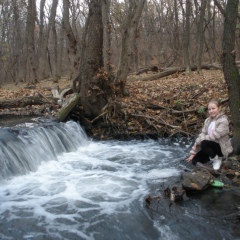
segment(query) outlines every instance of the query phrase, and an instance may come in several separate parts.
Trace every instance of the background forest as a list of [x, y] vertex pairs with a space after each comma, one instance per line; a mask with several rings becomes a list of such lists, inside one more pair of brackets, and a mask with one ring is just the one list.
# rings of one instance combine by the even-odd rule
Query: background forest
[[[189, 128], [186, 122], [189, 117], [188, 113], [195, 112], [202, 113], [204, 109], [190, 109], [193, 104], [182, 104], [186, 99], [186, 94], [180, 99], [169, 98], [160, 100], [157, 106], [146, 107], [167, 112], [163, 118], [149, 117], [139, 110], [133, 114], [127, 107], [128, 103], [129, 91], [125, 85], [130, 83], [131, 76], [138, 76], [149, 71], [156, 74], [152, 77], [147, 76], [144, 81], [157, 79], [175, 73], [177, 82], [181, 79], [179, 73], [183, 72], [190, 77], [191, 71], [196, 70], [198, 74], [203, 74], [201, 69], [219, 69], [224, 72], [223, 87], [224, 94], [228, 94], [228, 98], [222, 100], [229, 103], [233, 128], [233, 142], [236, 152], [240, 152], [240, 137], [239, 110], [240, 94], [239, 90], [240, 77], [236, 62], [239, 57], [240, 43], [238, 23], [238, 0], [127, 0], [123, 1], [111, 0], [64, 0], [60, 1], [34, 0], [0, 0], [0, 65], [0, 85], [11, 83], [17, 84], [23, 82], [29, 85], [36, 84], [45, 78], [54, 83], [64, 78], [69, 80], [72, 84], [71, 88], [76, 95], [74, 108], [78, 104], [78, 119], [85, 124], [95, 124], [102, 120], [112, 129], [124, 128], [127, 133], [133, 125], [141, 125], [136, 119], [140, 118], [144, 119], [147, 125], [144, 129], [162, 130], [161, 125], [173, 130], [177, 121], [177, 131], [189, 135]], [[203, 95], [194, 93], [196, 85], [203, 86], [197, 79], [191, 86], [187, 83], [190, 78], [184, 78], [184, 86], [188, 92], [193, 91], [195, 97]], [[176, 109], [182, 114], [182, 120], [165, 121]], [[131, 80], [131, 85], [135, 90], [139, 87]], [[143, 87], [149, 89], [150, 83]], [[141, 132], [144, 127], [138, 126]], [[166, 107], [166, 103], [172, 104]], [[203, 89], [199, 92], [207, 91]], [[176, 90], [171, 90], [171, 94]]]
[[[1, 41], [0, 48], [0, 83], [15, 82], [23, 81], [32, 83], [42, 79], [49, 78], [56, 80], [64, 76], [72, 79], [78, 71], [81, 59], [81, 48], [85, 47], [81, 44], [88, 15], [88, 1], [78, 0], [49, 1], [43, 0], [0, 0], [0, 37]], [[202, 1], [196, 0], [192, 1], [178, 0], [148, 0], [144, 6], [137, 29], [134, 44], [134, 56], [129, 67], [132, 73], [148, 66], [158, 66], [158, 68], [164, 68], [172, 66], [186, 66], [187, 62], [200, 68], [202, 63], [220, 63], [224, 18], [221, 12], [221, 7], [225, 8], [227, 1]], [[121, 53], [121, 41], [123, 32], [126, 27], [127, 17], [130, 11], [128, 1], [112, 0], [110, 7], [109, 24], [111, 59], [112, 68], [116, 70]], [[239, 37], [236, 41], [238, 50], [240, 47]]]

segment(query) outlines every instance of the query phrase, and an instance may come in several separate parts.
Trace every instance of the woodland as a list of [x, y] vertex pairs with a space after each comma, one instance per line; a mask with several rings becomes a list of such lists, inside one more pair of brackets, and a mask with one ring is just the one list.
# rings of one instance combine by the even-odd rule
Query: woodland
[[240, 126], [239, 122], [240, 80], [238, 65], [240, 51], [238, 0], [126, 0], [122, 1], [118, 0], [56, 0], [52, 1], [42, 0], [0, 0], [0, 35], [1, 39], [0, 46], [0, 105], [1, 117], [27, 115], [56, 117], [62, 121], [72, 119], [81, 123], [85, 128], [89, 135], [102, 139], [120, 138], [121, 139], [183, 135], [190, 137], [198, 133], [206, 116], [206, 105], [209, 99], [215, 97], [220, 99], [231, 123], [231, 133], [236, 154], [240, 152]]
[[[221, 172], [216, 175], [227, 180], [224, 184], [240, 187], [240, 77], [239, 73], [240, 61], [240, 22], [239, 0], [36, 0], [0, 0], [0, 127], [11, 120], [15, 122], [25, 116], [37, 118], [42, 116], [61, 121], [73, 120], [80, 123], [91, 138], [104, 140], [115, 139], [123, 140], [183, 136], [193, 139], [199, 133], [207, 116], [206, 105], [211, 98], [219, 99], [230, 123], [230, 133], [235, 153], [230, 157], [230, 161], [224, 161]], [[240, 215], [238, 210], [238, 221]]]

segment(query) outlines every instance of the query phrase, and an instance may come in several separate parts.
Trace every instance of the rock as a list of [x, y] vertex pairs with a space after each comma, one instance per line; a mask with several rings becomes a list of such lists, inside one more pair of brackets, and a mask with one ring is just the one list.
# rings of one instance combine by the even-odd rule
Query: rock
[[221, 174], [218, 170], [214, 170], [213, 168], [208, 166], [208, 165], [200, 163], [199, 161], [196, 166], [197, 166], [197, 168], [204, 170], [206, 170], [211, 174], [215, 176], [219, 176]]
[[226, 176], [227, 178], [232, 179], [235, 177], [234, 173], [230, 173], [232, 172], [226, 174]]
[[224, 184], [230, 186], [232, 185], [232, 179], [231, 181], [227, 175], [225, 176], [226, 175], [221, 175], [221, 179]]
[[238, 177], [240, 176], [240, 172], [235, 172], [235, 176]]
[[192, 172], [183, 172], [181, 178], [182, 176], [182, 187], [186, 190], [195, 190], [200, 191], [210, 186], [210, 183], [213, 178], [213, 177], [207, 170], [201, 169], [200, 170], [196, 170]]
[[232, 161], [223, 161], [222, 168], [226, 170], [232, 168]]
[[184, 200], [185, 200], [189, 199], [187, 198], [185, 188], [184, 190], [182, 186], [174, 186], [171, 188], [169, 187], [164, 190], [164, 196], [170, 199], [170, 202], [176, 202]]

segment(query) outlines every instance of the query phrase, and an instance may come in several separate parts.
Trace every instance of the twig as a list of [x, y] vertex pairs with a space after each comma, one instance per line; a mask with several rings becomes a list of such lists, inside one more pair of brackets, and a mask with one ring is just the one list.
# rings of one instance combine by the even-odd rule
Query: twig
[[106, 111], [102, 113], [95, 118], [91, 121], [89, 122], [93, 123], [94, 122], [102, 116], [103, 116], [108, 113], [106, 112], [108, 111]]
[[[163, 119], [158, 119], [148, 116], [136, 114], [131, 114], [131, 116], [141, 117], [153, 120], [157, 122], [162, 125], [166, 125], [167, 126], [175, 129], [179, 129], [181, 127], [177, 126], [176, 126], [166, 123]], [[163, 121], [161, 122], [159, 122], [159, 120]]]
[[52, 101], [45, 97], [42, 93], [38, 92], [37, 92], [39, 95], [45, 99], [50, 103], [52, 103]]

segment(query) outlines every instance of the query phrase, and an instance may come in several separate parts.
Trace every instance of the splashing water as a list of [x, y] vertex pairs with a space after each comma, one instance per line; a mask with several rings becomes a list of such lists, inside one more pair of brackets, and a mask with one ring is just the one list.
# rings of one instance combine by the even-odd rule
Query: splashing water
[[[51, 124], [47, 126], [34, 127], [29, 129], [23, 128], [17, 131], [3, 129], [7, 138], [1, 138], [1, 149], [0, 156], [5, 165], [1, 173], [2, 181], [0, 187], [0, 239], [55, 239], [146, 239], [180, 239], [188, 232], [185, 228], [183, 233], [173, 228], [169, 219], [169, 213], [166, 209], [161, 213], [154, 213], [145, 209], [144, 200], [147, 195], [153, 192], [158, 192], [160, 184], [166, 184], [171, 178], [180, 176], [179, 161], [189, 146], [177, 141], [173, 142], [167, 140], [151, 141], [136, 141], [124, 142], [116, 141], [96, 142], [88, 139], [79, 125], [73, 122], [68, 122], [64, 124]], [[192, 215], [188, 213], [189, 209], [181, 208], [181, 215], [185, 216], [185, 221], [191, 221]], [[11, 156], [14, 164], [7, 163]], [[23, 170], [16, 171], [17, 167]]]

